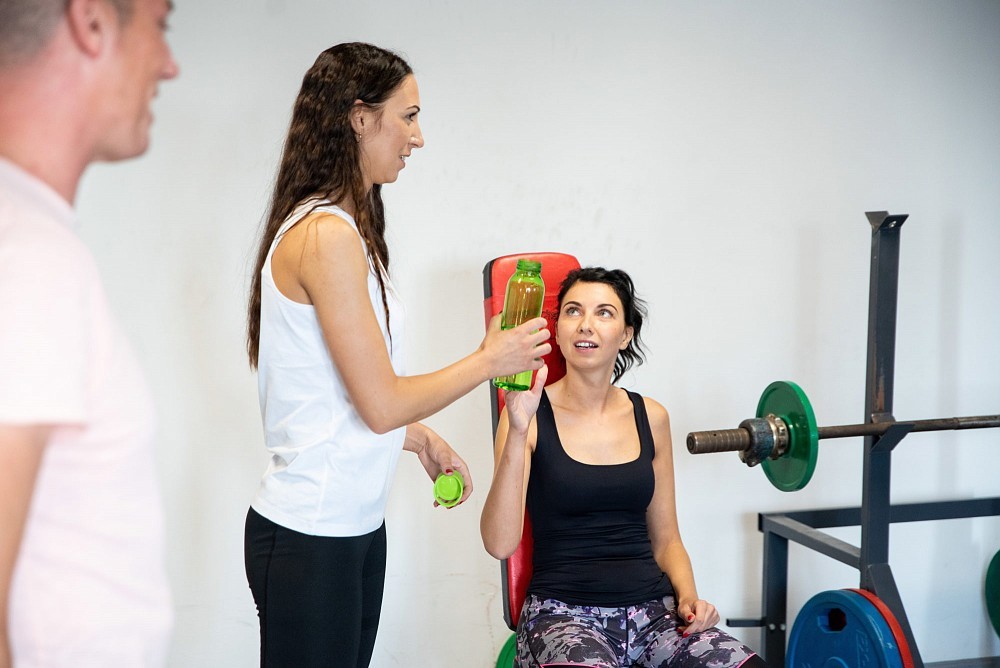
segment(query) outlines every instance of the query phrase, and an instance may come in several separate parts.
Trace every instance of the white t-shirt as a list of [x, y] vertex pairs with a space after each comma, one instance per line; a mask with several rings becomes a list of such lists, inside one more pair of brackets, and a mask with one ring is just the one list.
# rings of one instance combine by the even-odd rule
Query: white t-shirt
[[[358, 414], [331, 359], [313, 306], [294, 302], [279, 292], [271, 274], [271, 256], [284, 233], [314, 208], [308, 201], [293, 213], [278, 232], [263, 267], [261, 277], [261, 313], [258, 370], [259, 396], [263, 420], [265, 443], [271, 457], [252, 506], [261, 515], [282, 526], [305, 534], [323, 536], [358, 536], [378, 529], [383, 522], [388, 493], [405, 437], [405, 427], [380, 435], [370, 430]], [[370, 266], [367, 281], [369, 296], [396, 374], [403, 375], [404, 314], [402, 305], [389, 279], [385, 278], [392, 335], [390, 341], [375, 269]], [[315, 209], [336, 215], [356, 227], [353, 218], [337, 206], [326, 204]]]
[[163, 520], [153, 453], [154, 411], [140, 367], [110, 311], [93, 258], [75, 232], [75, 216], [69, 205], [45, 184], [0, 157], [0, 423], [15, 425], [43, 424], [56, 426], [43, 456], [12, 581], [9, 606], [11, 644], [16, 668], [60, 668], [155, 667], [164, 665], [172, 620], [172, 606], [164, 567]]

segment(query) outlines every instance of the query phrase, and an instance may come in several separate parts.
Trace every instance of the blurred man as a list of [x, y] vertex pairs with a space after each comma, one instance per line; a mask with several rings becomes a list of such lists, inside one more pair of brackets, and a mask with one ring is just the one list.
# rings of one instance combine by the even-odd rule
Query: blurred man
[[146, 151], [152, 119], [150, 105], [160, 82], [179, 73], [164, 36], [170, 0], [0, 0], [0, 462], [0, 668], [163, 666], [173, 617], [163, 562], [163, 521], [153, 462], [153, 409], [139, 366], [111, 313], [91, 255], [77, 236], [73, 205], [80, 178], [90, 162], [129, 159]]

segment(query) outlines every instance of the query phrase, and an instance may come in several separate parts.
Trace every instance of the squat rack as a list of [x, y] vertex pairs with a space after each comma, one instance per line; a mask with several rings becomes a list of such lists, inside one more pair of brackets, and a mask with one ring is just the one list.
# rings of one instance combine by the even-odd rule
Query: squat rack
[[[893, 523], [968, 518], [1000, 515], [1000, 497], [893, 505], [890, 501], [891, 458], [893, 449], [914, 427], [913, 423], [897, 422], [880, 434], [864, 436], [862, 506], [758, 514], [758, 528], [763, 534], [762, 618], [726, 620], [731, 627], [762, 627], [762, 656], [771, 666], [785, 666], [787, 621], [788, 542], [792, 541], [860, 570], [860, 587], [876, 595], [889, 609], [899, 623], [911, 653], [914, 668], [957, 668], [961, 666], [1000, 666], [1000, 656], [924, 664], [907, 618], [888, 559], [889, 545], [889, 525]], [[865, 212], [872, 228], [865, 405], [865, 423], [892, 423], [900, 232], [908, 214], [881, 212]], [[828, 535], [818, 529], [861, 525], [860, 547]]]

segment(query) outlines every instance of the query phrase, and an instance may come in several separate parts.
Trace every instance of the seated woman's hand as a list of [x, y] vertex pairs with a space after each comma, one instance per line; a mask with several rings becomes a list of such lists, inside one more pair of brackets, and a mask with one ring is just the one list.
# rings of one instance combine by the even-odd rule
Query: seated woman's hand
[[526, 432], [531, 421], [537, 410], [544, 385], [547, 379], [548, 371], [548, 365], [544, 365], [536, 372], [534, 386], [528, 391], [509, 391], [505, 393], [505, 403], [510, 430], [522, 433]]
[[681, 601], [678, 606], [678, 615], [686, 625], [681, 627], [684, 636], [714, 627], [719, 623], [720, 617], [714, 605], [702, 599], [697, 599], [689, 601]]

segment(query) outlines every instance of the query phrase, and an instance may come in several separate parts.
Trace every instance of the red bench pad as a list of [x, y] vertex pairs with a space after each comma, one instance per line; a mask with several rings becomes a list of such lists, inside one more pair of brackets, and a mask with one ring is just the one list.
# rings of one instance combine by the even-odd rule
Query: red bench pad
[[[484, 267], [484, 311], [487, 325], [492, 317], [502, 312], [507, 280], [514, 273], [518, 259], [529, 259], [540, 261], [542, 265], [541, 275], [545, 285], [545, 296], [542, 315], [548, 320], [548, 329], [554, 334], [558, 310], [558, 293], [561, 282], [570, 271], [580, 267], [579, 261], [572, 255], [552, 252], [510, 254], [493, 260]], [[504, 618], [511, 631], [516, 628], [532, 574], [532, 556], [533, 540], [530, 519], [526, 513], [521, 541], [514, 553], [508, 559], [501, 561], [501, 572], [504, 607]], [[565, 363], [552, 338], [553, 349], [544, 359], [549, 368], [548, 383], [554, 382], [565, 374]], [[504, 405], [503, 392], [490, 385], [492, 420], [492, 432], [495, 438], [500, 413]]]

